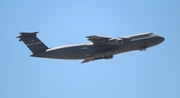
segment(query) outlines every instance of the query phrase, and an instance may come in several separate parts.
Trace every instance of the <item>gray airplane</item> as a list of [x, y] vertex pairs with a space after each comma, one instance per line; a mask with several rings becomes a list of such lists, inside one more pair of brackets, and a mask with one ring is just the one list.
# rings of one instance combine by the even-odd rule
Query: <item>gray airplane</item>
[[115, 38], [105, 37], [93, 35], [94, 36], [87, 36], [88, 40], [92, 41], [88, 43], [62, 46], [52, 48], [48, 48], [43, 42], [39, 40], [36, 36], [38, 32], [31, 32], [33, 33], [27, 32], [20, 32], [21, 35], [16, 38], [20, 38], [19, 42], [20, 41], [23, 41], [26, 45], [32, 52], [33, 54], [30, 56], [35, 57], [49, 58], [60, 59], [69, 59], [71, 60], [84, 59], [82, 63], [83, 63], [100, 59], [109, 59], [113, 58], [113, 55], [125, 52], [136, 50], [145, 50], [148, 48], [156, 45], [159, 44], [164, 41], [164, 38], [153, 33], [145, 33], [127, 36]]

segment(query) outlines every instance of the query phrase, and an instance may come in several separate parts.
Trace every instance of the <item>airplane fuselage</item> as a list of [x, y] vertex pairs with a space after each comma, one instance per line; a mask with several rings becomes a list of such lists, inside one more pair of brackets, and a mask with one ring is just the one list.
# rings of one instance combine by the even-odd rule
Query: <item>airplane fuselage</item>
[[33, 56], [38, 57], [50, 58], [61, 59], [82, 59], [91, 58], [91, 60], [103, 59], [108, 59], [113, 58], [113, 54], [114, 55], [125, 52], [136, 50], [144, 50], [148, 48], [156, 45], [164, 41], [164, 38], [153, 33], [145, 33], [143, 34], [132, 35], [130, 36], [120, 37], [118, 38], [122, 39], [122, 44], [117, 44], [112, 45], [110, 44], [106, 44], [94, 45], [92, 42], [88, 43], [72, 45], [67, 46], [63, 46], [47, 49], [46, 51], [35, 54], [31, 55]]

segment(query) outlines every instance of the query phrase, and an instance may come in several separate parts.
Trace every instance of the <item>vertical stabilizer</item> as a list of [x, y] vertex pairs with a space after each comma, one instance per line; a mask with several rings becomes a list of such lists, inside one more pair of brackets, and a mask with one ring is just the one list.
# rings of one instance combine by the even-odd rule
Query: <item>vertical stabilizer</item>
[[30, 50], [35, 54], [41, 52], [42, 52], [48, 49], [48, 47], [40, 40], [36, 37], [36, 34], [39, 32], [31, 32], [33, 33], [27, 32], [23, 32], [19, 33], [22, 34], [16, 38], [20, 38], [19, 41], [23, 41]]

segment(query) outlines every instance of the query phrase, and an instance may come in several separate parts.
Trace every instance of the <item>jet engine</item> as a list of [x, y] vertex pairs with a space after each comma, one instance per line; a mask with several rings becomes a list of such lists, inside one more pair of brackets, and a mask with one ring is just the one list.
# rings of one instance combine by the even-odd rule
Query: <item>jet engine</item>
[[109, 39], [106, 43], [106, 44], [113, 45], [122, 45], [123, 43], [123, 39], [119, 38], [117, 39]]

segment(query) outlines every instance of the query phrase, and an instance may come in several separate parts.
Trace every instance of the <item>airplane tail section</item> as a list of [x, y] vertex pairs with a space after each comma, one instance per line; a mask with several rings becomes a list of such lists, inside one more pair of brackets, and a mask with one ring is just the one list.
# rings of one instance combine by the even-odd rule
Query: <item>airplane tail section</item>
[[22, 34], [16, 38], [20, 38], [19, 41], [23, 41], [30, 50], [35, 54], [41, 52], [42, 52], [48, 49], [48, 47], [40, 40], [36, 37], [36, 34], [39, 32], [31, 32], [33, 33], [27, 32], [23, 32], [19, 33]]

